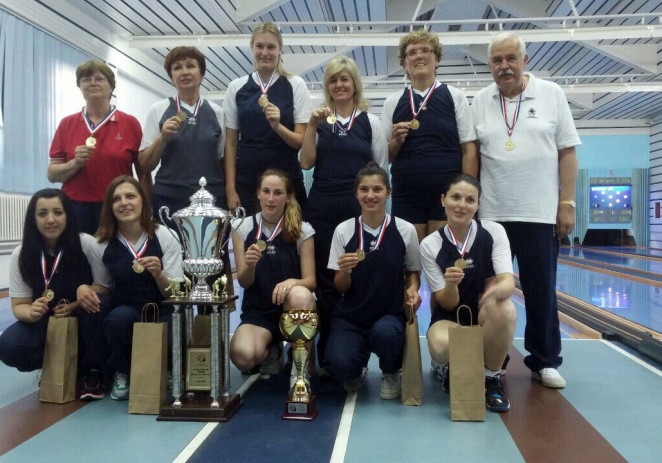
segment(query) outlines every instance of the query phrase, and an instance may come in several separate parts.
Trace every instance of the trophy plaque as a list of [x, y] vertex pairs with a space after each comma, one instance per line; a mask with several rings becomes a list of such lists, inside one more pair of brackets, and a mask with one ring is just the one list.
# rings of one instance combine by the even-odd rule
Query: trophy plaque
[[[173, 402], [162, 406], [157, 421], [227, 421], [241, 405], [239, 394], [230, 394], [229, 323], [229, 303], [237, 299], [236, 295], [230, 296], [224, 291], [219, 295], [221, 281], [217, 285], [215, 279], [223, 269], [223, 249], [230, 237], [229, 228], [231, 219], [244, 219], [246, 213], [239, 207], [234, 215], [214, 205], [216, 199], [205, 189], [206, 181], [203, 176], [199, 181], [200, 189], [190, 197], [190, 206], [173, 213], [171, 218], [169, 209], [165, 206], [158, 211], [163, 223], [168, 223], [163, 216], [175, 222], [181, 240], [170, 230], [182, 245], [184, 257], [182, 269], [193, 280], [192, 287], [187, 277], [183, 292], [178, 282], [171, 281], [171, 298], [162, 302], [175, 308], [172, 317], [172, 367], [173, 383], [172, 390]], [[193, 305], [213, 307], [210, 318], [211, 346], [202, 348], [193, 345]], [[186, 364], [186, 394], [182, 390], [182, 363]], [[186, 359], [182, 359], [182, 338], [185, 342]], [[181, 319], [183, 311], [185, 319], [183, 334]], [[208, 283], [210, 279], [214, 281], [212, 290]]]
[[291, 420], [313, 420], [318, 414], [314, 396], [311, 391], [309, 380], [304, 373], [308, 370], [309, 355], [304, 343], [315, 338], [318, 328], [318, 315], [314, 310], [302, 310], [291, 310], [282, 314], [279, 324], [279, 328], [285, 339], [293, 344], [293, 360], [297, 373], [297, 378], [288, 395], [285, 405], [285, 413], [281, 418]]

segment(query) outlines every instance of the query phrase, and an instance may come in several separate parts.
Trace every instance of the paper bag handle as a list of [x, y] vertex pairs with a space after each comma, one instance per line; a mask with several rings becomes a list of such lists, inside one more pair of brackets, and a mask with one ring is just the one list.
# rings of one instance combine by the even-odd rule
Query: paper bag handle
[[151, 309], [154, 316], [153, 323], [157, 323], [159, 319], [159, 306], [155, 303], [151, 302], [144, 305], [141, 312], [141, 323], [148, 323], [147, 317], [148, 319], [148, 311]]
[[473, 326], [473, 321], [472, 312], [471, 308], [467, 305], [466, 304], [462, 304], [457, 308], [456, 315], [457, 324], [461, 326], [460, 319], [460, 311], [462, 308], [466, 308], [469, 312], [469, 316], [470, 324], [469, 326]]

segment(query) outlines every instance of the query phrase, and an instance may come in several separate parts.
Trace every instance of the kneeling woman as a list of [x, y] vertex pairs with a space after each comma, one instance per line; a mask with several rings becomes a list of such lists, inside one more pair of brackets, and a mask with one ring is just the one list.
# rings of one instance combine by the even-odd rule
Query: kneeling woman
[[499, 223], [472, 219], [478, 208], [481, 189], [479, 181], [467, 174], [459, 174], [452, 179], [445, 194], [440, 197], [448, 219], [448, 224], [424, 239], [421, 244], [421, 258], [431, 293], [432, 316], [427, 336], [429, 350], [439, 378], [448, 393], [448, 329], [457, 324], [458, 306], [465, 305], [471, 309], [471, 319], [466, 309], [459, 310], [460, 324], [477, 324], [483, 327], [486, 397], [486, 407], [492, 411], [505, 412], [511, 407], [499, 380], [503, 363], [513, 339], [516, 322], [516, 311], [510, 297], [514, 289], [513, 270], [509, 243], [504, 229]]
[[302, 221], [300, 207], [295, 198], [293, 185], [287, 174], [281, 170], [269, 168], [259, 178], [257, 194], [261, 212], [248, 218], [235, 229], [232, 236], [239, 284], [245, 289], [242, 304], [241, 322], [231, 341], [230, 356], [234, 364], [242, 371], [251, 371], [258, 365], [262, 365], [260, 372], [264, 378], [279, 372], [282, 336], [279, 329], [279, 320], [282, 313], [294, 309], [315, 309], [315, 302], [312, 293], [316, 286], [314, 257], [313, 228], [307, 223]]
[[[12, 311], [17, 320], [0, 335], [0, 361], [21, 371], [33, 371], [42, 367], [49, 316], [61, 317], [75, 316], [77, 307], [76, 290], [78, 286], [92, 281], [90, 267], [83, 251], [93, 245], [93, 237], [83, 234], [79, 235], [70, 200], [60, 189], [44, 189], [35, 193], [29, 203], [25, 218], [22, 244], [12, 251], [9, 267], [9, 290]], [[81, 367], [86, 361], [85, 355], [81, 352], [80, 359]]]
[[[89, 259], [95, 275], [95, 282], [112, 292], [108, 306], [102, 303], [91, 287], [79, 288], [79, 300], [88, 313], [106, 312], [103, 322], [103, 330], [108, 346], [108, 364], [115, 373], [111, 394], [113, 400], [124, 400], [128, 399], [131, 352], [134, 323], [140, 321], [142, 307], [148, 303], [160, 304], [169, 294], [170, 279], [183, 280], [182, 255], [180, 244], [167, 228], [157, 226], [152, 219], [148, 201], [139, 183], [133, 177], [121, 176], [112, 181], [106, 192], [103, 204], [100, 225], [96, 234], [97, 244]], [[172, 308], [160, 307], [159, 322], [170, 322]]]
[[361, 216], [344, 221], [336, 229], [333, 236], [328, 267], [335, 270], [334, 285], [343, 296], [330, 317], [330, 331], [325, 352], [324, 366], [332, 378], [342, 383], [348, 392], [359, 390], [363, 380], [363, 370], [371, 351], [377, 354], [382, 375], [380, 393], [381, 399], [394, 399], [400, 396], [400, 382], [399, 373], [402, 363], [405, 334], [405, 303], [417, 309], [421, 301], [418, 291], [420, 284], [420, 261], [419, 246], [415, 228], [412, 224], [386, 213], [385, 205], [391, 189], [387, 172], [371, 161], [358, 172], [354, 189], [361, 208]]

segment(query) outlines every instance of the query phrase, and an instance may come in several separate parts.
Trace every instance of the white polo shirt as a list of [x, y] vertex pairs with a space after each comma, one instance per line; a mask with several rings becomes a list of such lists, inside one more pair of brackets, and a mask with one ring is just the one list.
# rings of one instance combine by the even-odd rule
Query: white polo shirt
[[[472, 103], [473, 116], [477, 137], [480, 143], [480, 176], [482, 191], [479, 215], [481, 219], [497, 221], [516, 221], [555, 224], [557, 214], [559, 187], [558, 150], [581, 144], [568, 104], [562, 89], [555, 83], [537, 79], [528, 72], [529, 81], [522, 95], [520, 111], [511, 137], [509, 137], [501, 105], [500, 91], [494, 82], [477, 94]], [[508, 122], [510, 125], [519, 100], [519, 95], [512, 99], [506, 98]], [[514, 149], [508, 151], [505, 147], [509, 139], [515, 144]]]

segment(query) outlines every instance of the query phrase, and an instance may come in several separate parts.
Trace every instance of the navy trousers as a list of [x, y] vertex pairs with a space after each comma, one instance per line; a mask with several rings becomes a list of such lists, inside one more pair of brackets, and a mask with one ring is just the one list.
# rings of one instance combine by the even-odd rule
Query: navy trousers
[[556, 368], [562, 364], [560, 331], [556, 295], [556, 277], [559, 242], [555, 234], [554, 225], [548, 224], [517, 222], [502, 222], [509, 239], [513, 258], [517, 258], [520, 282], [524, 296], [526, 312], [525, 349], [531, 354], [525, 357], [525, 364], [534, 372], [546, 367]]
[[359, 377], [366, 362], [366, 357], [373, 351], [379, 358], [379, 366], [383, 373], [391, 374], [396, 372], [401, 368], [402, 363], [405, 335], [405, 323], [404, 316], [385, 315], [374, 323], [370, 329], [365, 330], [344, 319], [338, 318], [331, 318], [323, 365], [333, 379], [341, 383]]
[[36, 370], [42, 367], [47, 330], [50, 312], [34, 323], [28, 323], [21, 321], [17, 321], [6, 329], [0, 336], [0, 360], [8, 366], [13, 367], [23, 372], [27, 372]]

